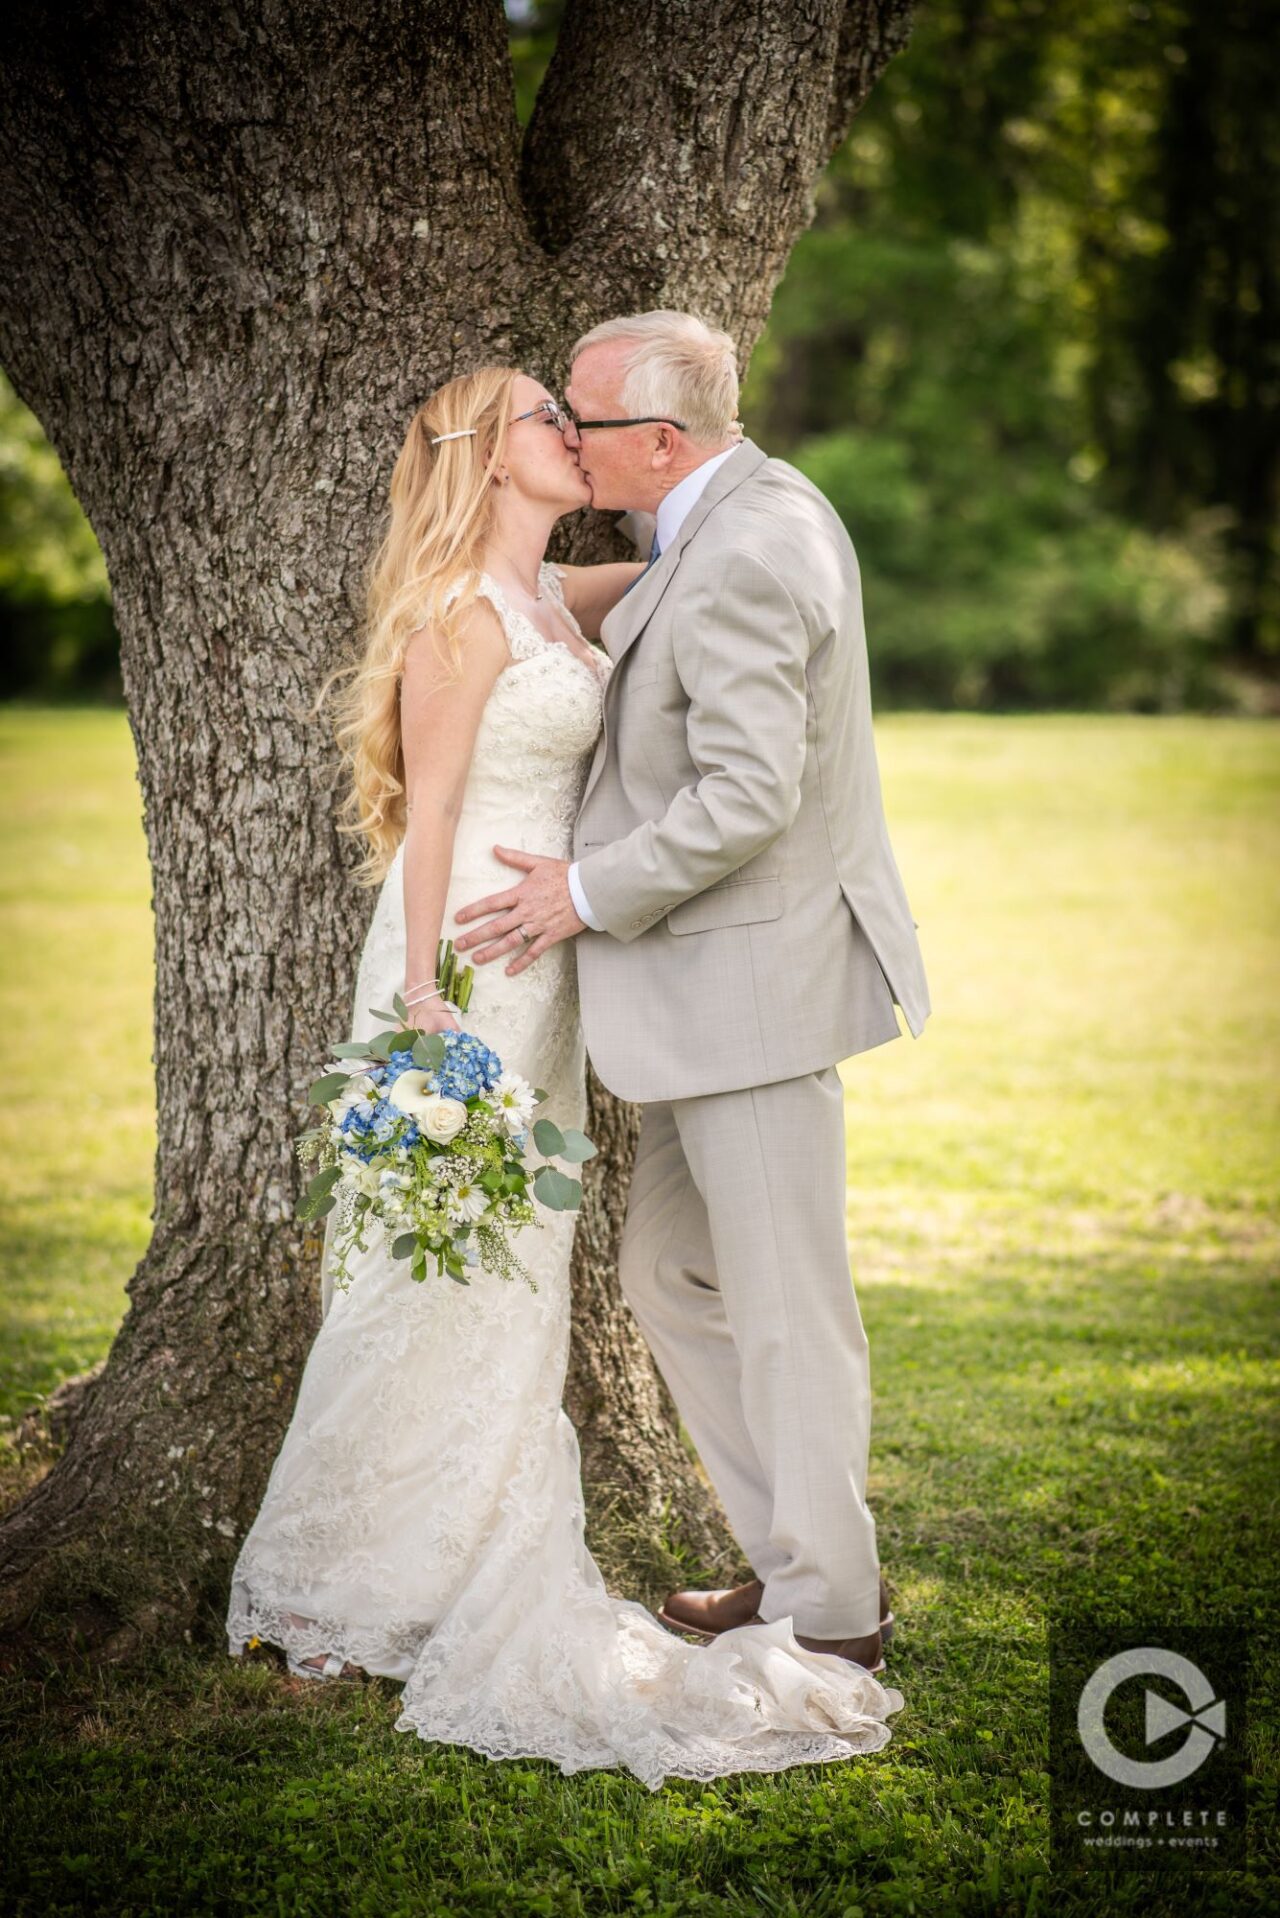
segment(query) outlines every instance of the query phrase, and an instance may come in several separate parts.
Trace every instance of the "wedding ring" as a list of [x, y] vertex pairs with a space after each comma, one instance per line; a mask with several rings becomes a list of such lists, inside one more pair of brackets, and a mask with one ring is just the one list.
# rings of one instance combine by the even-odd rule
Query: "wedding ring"
[[535, 935], [529, 933], [525, 927], [521, 924], [516, 928], [526, 945], [533, 942]]

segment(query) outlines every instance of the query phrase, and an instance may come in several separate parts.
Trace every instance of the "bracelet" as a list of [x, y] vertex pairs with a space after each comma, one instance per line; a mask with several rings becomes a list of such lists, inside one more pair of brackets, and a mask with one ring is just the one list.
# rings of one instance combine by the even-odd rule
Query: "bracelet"
[[423, 1003], [433, 996], [442, 995], [440, 986], [435, 986], [425, 991], [420, 991], [412, 996], [403, 994], [401, 996], [406, 1006], [412, 1006]]
[[431, 980], [425, 980], [406, 988], [402, 995], [407, 999], [410, 994], [416, 994], [424, 987], [435, 986], [439, 983], [434, 978]]

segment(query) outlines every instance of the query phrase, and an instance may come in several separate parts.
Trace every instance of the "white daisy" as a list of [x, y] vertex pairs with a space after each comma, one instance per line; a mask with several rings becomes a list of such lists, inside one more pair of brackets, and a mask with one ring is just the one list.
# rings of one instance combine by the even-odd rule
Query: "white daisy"
[[448, 1192], [447, 1207], [450, 1216], [456, 1220], [476, 1221], [482, 1217], [490, 1205], [490, 1195], [468, 1178], [460, 1182]]
[[534, 1090], [520, 1075], [504, 1070], [490, 1096], [501, 1118], [508, 1136], [513, 1137], [528, 1127], [535, 1108]]

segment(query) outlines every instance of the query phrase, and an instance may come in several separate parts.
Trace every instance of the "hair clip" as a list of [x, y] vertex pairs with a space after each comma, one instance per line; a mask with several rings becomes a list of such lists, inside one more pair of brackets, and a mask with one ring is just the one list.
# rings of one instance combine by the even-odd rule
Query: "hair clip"
[[447, 440], [452, 440], [469, 436], [475, 436], [477, 428], [468, 428], [447, 433], [431, 438], [429, 443], [435, 445]]

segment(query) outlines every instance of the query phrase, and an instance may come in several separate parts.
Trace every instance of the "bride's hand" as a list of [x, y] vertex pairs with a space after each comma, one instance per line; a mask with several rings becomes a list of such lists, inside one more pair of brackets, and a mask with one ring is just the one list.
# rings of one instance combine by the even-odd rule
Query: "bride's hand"
[[437, 996], [410, 1008], [410, 1022], [414, 1028], [426, 1034], [451, 1030], [460, 1032], [461, 1028], [455, 1015]]

